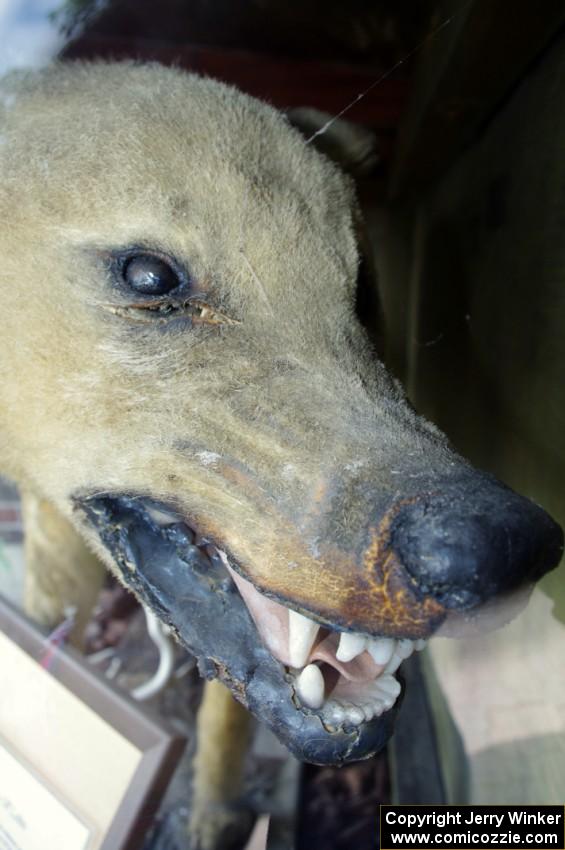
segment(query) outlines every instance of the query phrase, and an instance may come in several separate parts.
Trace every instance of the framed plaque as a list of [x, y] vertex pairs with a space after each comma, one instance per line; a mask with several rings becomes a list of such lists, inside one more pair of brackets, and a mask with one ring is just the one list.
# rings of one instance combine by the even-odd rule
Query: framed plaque
[[19, 612], [0, 597], [0, 850], [139, 850], [166, 786], [184, 748], [185, 741], [171, 732], [85, 663], [82, 657], [71, 649], [49, 649], [44, 635]]

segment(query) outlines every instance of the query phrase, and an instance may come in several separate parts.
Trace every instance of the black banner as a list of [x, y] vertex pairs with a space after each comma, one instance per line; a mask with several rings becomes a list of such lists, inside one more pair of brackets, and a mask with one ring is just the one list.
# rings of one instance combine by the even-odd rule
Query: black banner
[[542, 850], [565, 850], [564, 807], [557, 805], [489, 806], [457, 805], [381, 805], [380, 812], [381, 850], [403, 850], [410, 848], [425, 847], [436, 850], [449, 850], [453, 848], [488, 850], [492, 848], [538, 848]]

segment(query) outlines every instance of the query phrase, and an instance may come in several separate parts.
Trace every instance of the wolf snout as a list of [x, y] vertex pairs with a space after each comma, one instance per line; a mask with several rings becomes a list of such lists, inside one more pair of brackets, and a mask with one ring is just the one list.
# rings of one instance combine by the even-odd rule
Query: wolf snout
[[483, 604], [495, 596], [509, 592], [528, 582], [533, 583], [558, 564], [563, 552], [563, 532], [545, 511], [527, 498], [522, 497], [489, 476], [470, 474], [457, 481], [438, 488], [425, 497], [412, 500], [398, 511], [391, 525], [391, 548], [421, 593], [431, 596], [447, 609], [470, 609]]

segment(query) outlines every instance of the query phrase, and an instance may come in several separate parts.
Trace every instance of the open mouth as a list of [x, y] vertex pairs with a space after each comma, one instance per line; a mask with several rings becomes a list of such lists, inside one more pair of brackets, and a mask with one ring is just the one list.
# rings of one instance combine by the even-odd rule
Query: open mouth
[[275, 658], [285, 665], [300, 707], [318, 711], [326, 726], [331, 728], [346, 724], [356, 726], [380, 716], [394, 705], [401, 692], [401, 686], [395, 675], [401, 663], [416, 650], [424, 649], [426, 640], [397, 639], [388, 637], [373, 637], [361, 633], [337, 631], [320, 624], [299, 612], [266, 597], [231, 567], [225, 553], [220, 550], [219, 555], [238, 588], [264, 643]]
[[218, 676], [259, 719], [267, 724], [297, 757], [305, 761], [336, 764], [368, 757], [382, 748], [391, 734], [402, 688], [397, 671], [403, 660], [425, 645], [425, 641], [376, 636], [333, 629], [262, 593], [238, 573], [237, 567], [217, 542], [202, 537], [180, 514], [149, 498], [115, 495], [75, 498], [75, 506], [81, 516], [94, 528], [126, 584], [161, 618], [196, 657], [202, 674], [209, 678]]

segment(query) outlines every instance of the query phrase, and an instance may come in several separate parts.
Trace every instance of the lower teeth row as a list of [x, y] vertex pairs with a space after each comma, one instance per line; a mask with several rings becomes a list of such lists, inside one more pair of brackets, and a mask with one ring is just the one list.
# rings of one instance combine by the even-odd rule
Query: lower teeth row
[[420, 640], [415, 641], [407, 640], [392, 641], [392, 654], [382, 673], [374, 680], [364, 686], [363, 690], [353, 702], [335, 697], [325, 701], [325, 684], [323, 674], [319, 666], [314, 663], [307, 664], [299, 673], [297, 669], [294, 685], [297, 696], [304, 707], [315, 710], [321, 710], [324, 720], [333, 725], [347, 723], [358, 725], [382, 714], [393, 706], [400, 692], [401, 688], [394, 675], [400, 664], [416, 650], [423, 649], [426, 641]]
[[322, 714], [325, 721], [336, 726], [346, 723], [353, 725], [358, 725], [379, 716], [392, 707], [401, 691], [400, 683], [391, 675], [383, 675], [373, 682], [370, 692], [360, 696], [357, 704], [350, 703], [337, 699], [331, 699], [324, 705]]

